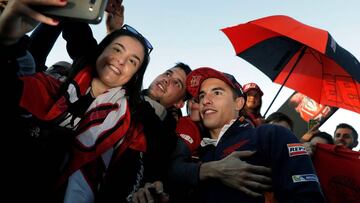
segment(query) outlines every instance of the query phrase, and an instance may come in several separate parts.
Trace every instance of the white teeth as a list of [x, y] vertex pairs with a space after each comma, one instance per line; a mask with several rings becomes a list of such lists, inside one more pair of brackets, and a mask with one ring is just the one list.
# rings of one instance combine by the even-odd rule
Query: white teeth
[[109, 68], [117, 74], [121, 74], [120, 70], [116, 67], [112, 65], [109, 65]]
[[164, 93], [165, 91], [165, 90], [163, 86], [162, 87], [161, 83], [158, 83], [157, 85]]
[[204, 114], [207, 114], [215, 112], [214, 110], [208, 109], [204, 111]]

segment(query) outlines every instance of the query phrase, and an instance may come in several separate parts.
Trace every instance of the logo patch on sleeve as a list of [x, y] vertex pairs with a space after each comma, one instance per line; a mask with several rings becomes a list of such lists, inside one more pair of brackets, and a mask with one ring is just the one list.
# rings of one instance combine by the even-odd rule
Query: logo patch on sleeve
[[318, 182], [318, 177], [314, 174], [303, 174], [299, 175], [294, 175], [293, 174], [292, 179], [294, 183], [305, 182], [310, 182], [310, 181], [314, 182]]
[[192, 137], [186, 134], [180, 134], [180, 137], [183, 138], [183, 139], [191, 144], [193, 144], [194, 140], [191, 138]]
[[287, 144], [288, 149], [289, 153], [289, 157], [297, 156], [302, 155], [308, 155], [308, 154], [304, 146], [300, 143], [294, 143], [292, 144]]

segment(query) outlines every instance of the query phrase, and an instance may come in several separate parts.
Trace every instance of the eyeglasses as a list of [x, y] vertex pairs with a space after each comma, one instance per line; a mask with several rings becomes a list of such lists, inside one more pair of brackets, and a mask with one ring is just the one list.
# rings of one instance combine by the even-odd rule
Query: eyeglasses
[[144, 40], [145, 42], [146, 47], [148, 50], [148, 54], [150, 54], [153, 49], [153, 47], [149, 41], [140, 33], [134, 28], [126, 24], [124, 24], [121, 29], [125, 29], [138, 36]]

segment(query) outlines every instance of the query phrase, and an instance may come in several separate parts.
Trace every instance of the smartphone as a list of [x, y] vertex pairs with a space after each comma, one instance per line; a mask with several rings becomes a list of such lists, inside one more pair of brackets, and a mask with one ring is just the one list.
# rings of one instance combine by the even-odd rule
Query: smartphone
[[317, 119], [310, 119], [308, 123], [308, 130], [309, 130], [319, 123], [320, 121]]
[[93, 24], [97, 24], [101, 22], [105, 9], [106, 9], [108, 0], [68, 0], [67, 5], [63, 7], [49, 6], [36, 6], [34, 9], [48, 16], [61, 19], [81, 21]]

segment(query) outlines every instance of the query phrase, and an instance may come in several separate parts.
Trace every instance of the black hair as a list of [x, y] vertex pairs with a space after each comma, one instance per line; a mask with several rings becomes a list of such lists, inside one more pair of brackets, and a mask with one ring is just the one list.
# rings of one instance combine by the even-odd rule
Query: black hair
[[239, 97], [243, 97], [244, 99], [245, 101], [245, 99], [244, 95], [238, 93], [240, 92], [238, 91], [234, 88], [230, 86], [233, 96], [234, 101]]
[[[178, 68], [184, 71], [186, 76], [192, 71], [189, 65], [186, 64], [182, 62], [177, 62], [173, 68]], [[186, 89], [185, 94], [185, 95], [183, 99], [185, 101], [193, 97], [191, 95]]]
[[141, 98], [141, 92], [143, 80], [144, 75], [147, 67], [150, 60], [149, 51], [146, 45], [146, 43], [143, 37], [139, 35], [125, 29], [118, 29], [109, 34], [100, 42], [95, 51], [88, 55], [80, 58], [73, 63], [71, 72], [70, 72], [69, 76], [61, 88], [62, 94], [66, 89], [69, 84], [73, 79], [79, 71], [80, 71], [88, 65], [94, 66], [94, 75], [96, 75], [96, 61], [105, 49], [108, 46], [117, 38], [121, 36], [128, 36], [136, 39], [143, 45], [144, 51], [144, 59], [139, 69], [132, 77], [124, 86], [124, 88], [126, 91], [126, 97], [127, 95], [131, 111], [132, 112], [136, 111], [136, 105], [140, 102]]
[[186, 64], [182, 62], [177, 62], [173, 68], [177, 67], [181, 69], [185, 72], [186, 76], [192, 71], [189, 65]]
[[322, 138], [326, 140], [328, 144], [334, 144], [334, 142], [333, 137], [329, 134], [328, 133], [319, 131], [319, 132], [314, 133], [312, 137], [309, 141], [311, 141], [313, 138], [318, 137]]
[[275, 112], [271, 114], [265, 119], [265, 123], [276, 122], [276, 123], [279, 122], [284, 121], [288, 123], [290, 127], [290, 128], [292, 132], [294, 127], [294, 123], [293, 121], [290, 117], [285, 114], [281, 112]]
[[222, 74], [234, 85], [230, 86], [232, 90], [233, 94], [233, 96], [234, 100], [239, 97], [244, 97], [245, 100], [245, 95], [244, 93], [241, 85], [236, 79], [233, 75], [223, 72]]
[[351, 130], [352, 132], [352, 136], [354, 140], [354, 142], [356, 142], [358, 138], [358, 134], [356, 130], [350, 125], [345, 123], [339, 123], [341, 124], [337, 125], [334, 133], [335, 135], [336, 130], [340, 128], [346, 128]]

